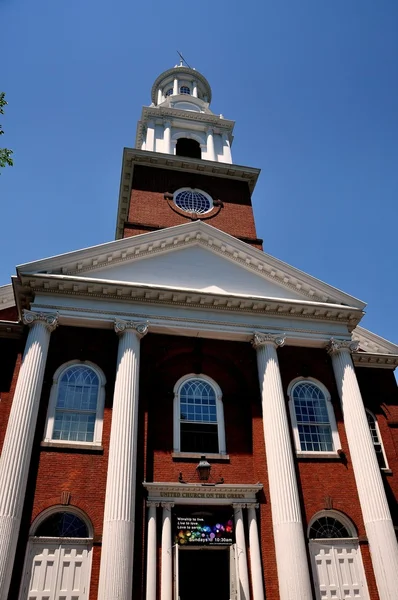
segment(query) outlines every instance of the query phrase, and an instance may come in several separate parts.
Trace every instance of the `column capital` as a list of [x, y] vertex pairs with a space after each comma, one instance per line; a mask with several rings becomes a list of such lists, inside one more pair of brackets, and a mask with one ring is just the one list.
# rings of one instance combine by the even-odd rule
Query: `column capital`
[[174, 507], [174, 503], [168, 502], [162, 503], [164, 502], [160, 503], [161, 507], [166, 509], [169, 510]]
[[207, 126], [206, 133], [209, 134], [213, 134], [214, 130], [215, 129], [211, 126], [209, 126], [208, 128]]
[[38, 322], [44, 325], [50, 332], [54, 331], [59, 324], [59, 320], [58, 313], [42, 313], [30, 311], [25, 309], [23, 312], [22, 320], [25, 325], [32, 325]]
[[248, 503], [247, 506], [248, 509], [258, 509], [260, 505], [259, 503]]
[[169, 128], [171, 127], [171, 120], [169, 119], [163, 119], [163, 123], [164, 127]]
[[348, 340], [338, 340], [331, 338], [329, 343], [326, 347], [327, 353], [331, 355], [341, 351], [348, 351], [349, 353], [356, 352], [359, 348], [359, 342]]
[[233, 503], [232, 505], [234, 510], [238, 510], [242, 509], [247, 508], [247, 503]]
[[146, 504], [146, 506], [149, 507], [153, 507], [157, 508], [161, 505], [160, 504], [159, 502], [149, 501], [147, 499]]
[[262, 332], [254, 332], [253, 338], [251, 342], [254, 348], [257, 349], [267, 344], [272, 344], [276, 347], [282, 347], [285, 343], [285, 336], [282, 334], [277, 334]]
[[121, 334], [129, 330], [131, 330], [140, 338], [144, 337], [148, 331], [148, 324], [144, 322], [126, 321], [118, 319], [114, 321], [114, 329], [117, 334]]

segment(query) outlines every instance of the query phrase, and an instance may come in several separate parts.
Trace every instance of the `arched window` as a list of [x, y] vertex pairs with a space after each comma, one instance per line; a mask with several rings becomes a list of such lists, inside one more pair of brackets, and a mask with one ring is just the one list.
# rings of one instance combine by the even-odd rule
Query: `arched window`
[[330, 395], [324, 386], [315, 380], [301, 379], [291, 383], [288, 390], [290, 411], [297, 453], [336, 453], [340, 447], [340, 443], [332, 405], [330, 399]]
[[183, 156], [193, 158], [201, 158], [201, 150], [199, 142], [193, 139], [183, 138], [178, 138], [176, 145], [176, 156]]
[[170, 88], [166, 91], [165, 96], [166, 97], [167, 97], [173, 94], [173, 88]]
[[378, 424], [375, 415], [366, 408], [366, 413], [371, 436], [376, 454], [379, 465], [381, 469], [387, 469], [387, 462], [386, 457], [382, 443], [379, 430]]
[[55, 373], [50, 397], [45, 438], [47, 442], [79, 444], [101, 444], [104, 401], [105, 389], [104, 391], [105, 378], [101, 370], [89, 362], [72, 361], [61, 367]]
[[179, 452], [191, 452], [199, 454], [225, 454], [225, 436], [223, 407], [220, 389], [216, 383], [204, 375], [197, 376], [189, 374], [178, 381], [175, 387], [174, 414], [174, 451]]
[[32, 525], [26, 552], [24, 568], [20, 591], [19, 600], [26, 600], [26, 598], [73, 598], [85, 600], [89, 597], [93, 531], [91, 524], [82, 511], [73, 507], [63, 507], [57, 506], [47, 510], [38, 517]]
[[352, 535], [344, 524], [333, 515], [331, 516], [321, 516], [314, 521], [311, 526], [309, 532], [309, 538], [312, 539], [341, 538], [351, 538]]
[[184, 85], [180, 87], [180, 94], [184, 94], [189, 95], [191, 94], [190, 88], [188, 86], [184, 86]]
[[49, 516], [39, 524], [35, 532], [35, 537], [61, 537], [88, 538], [89, 536], [88, 527], [82, 518], [71, 512], [55, 512]]

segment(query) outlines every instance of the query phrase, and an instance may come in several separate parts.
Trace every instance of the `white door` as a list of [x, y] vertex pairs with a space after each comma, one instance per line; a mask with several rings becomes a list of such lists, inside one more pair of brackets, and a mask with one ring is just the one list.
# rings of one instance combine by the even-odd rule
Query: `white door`
[[364, 571], [359, 547], [357, 542], [350, 541], [344, 542], [340, 540], [327, 543], [323, 540], [322, 542], [310, 541], [310, 552], [317, 598], [319, 600], [369, 600], [369, 596]]
[[30, 541], [25, 564], [24, 575], [19, 600], [88, 600], [91, 554], [91, 544], [75, 542], [67, 543], [51, 543], [44, 541]]

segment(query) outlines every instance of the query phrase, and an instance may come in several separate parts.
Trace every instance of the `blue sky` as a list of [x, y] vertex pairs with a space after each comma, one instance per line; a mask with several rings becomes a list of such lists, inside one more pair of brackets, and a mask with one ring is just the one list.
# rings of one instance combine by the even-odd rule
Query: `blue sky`
[[398, 296], [397, 261], [398, 125], [398, 3], [394, 0], [346, 0], [202, 1], [198, 3], [112, 1], [0, 0], [1, 56], [0, 89], [6, 92], [9, 105], [2, 120], [5, 131], [0, 144], [14, 149], [15, 167], [4, 169], [0, 177], [2, 232], [0, 239], [0, 284], [7, 284], [17, 264], [108, 241], [114, 238], [122, 149], [134, 146], [136, 124], [143, 104], [150, 104], [150, 89], [156, 76], [179, 61], [175, 50], [182, 50], [189, 64], [202, 72], [213, 87], [212, 110], [236, 121], [233, 162], [263, 169], [253, 198], [258, 234], [263, 239], [265, 251], [369, 303], [362, 325], [398, 344], [398, 324], [394, 313]]

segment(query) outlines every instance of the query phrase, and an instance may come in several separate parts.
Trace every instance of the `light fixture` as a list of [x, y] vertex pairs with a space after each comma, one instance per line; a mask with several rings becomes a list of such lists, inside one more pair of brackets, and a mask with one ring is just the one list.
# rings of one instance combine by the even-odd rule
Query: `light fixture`
[[196, 468], [197, 472], [198, 472], [199, 478], [202, 481], [208, 481], [210, 475], [211, 467], [210, 463], [207, 461], [205, 456], [201, 456], [200, 462], [198, 464]]

